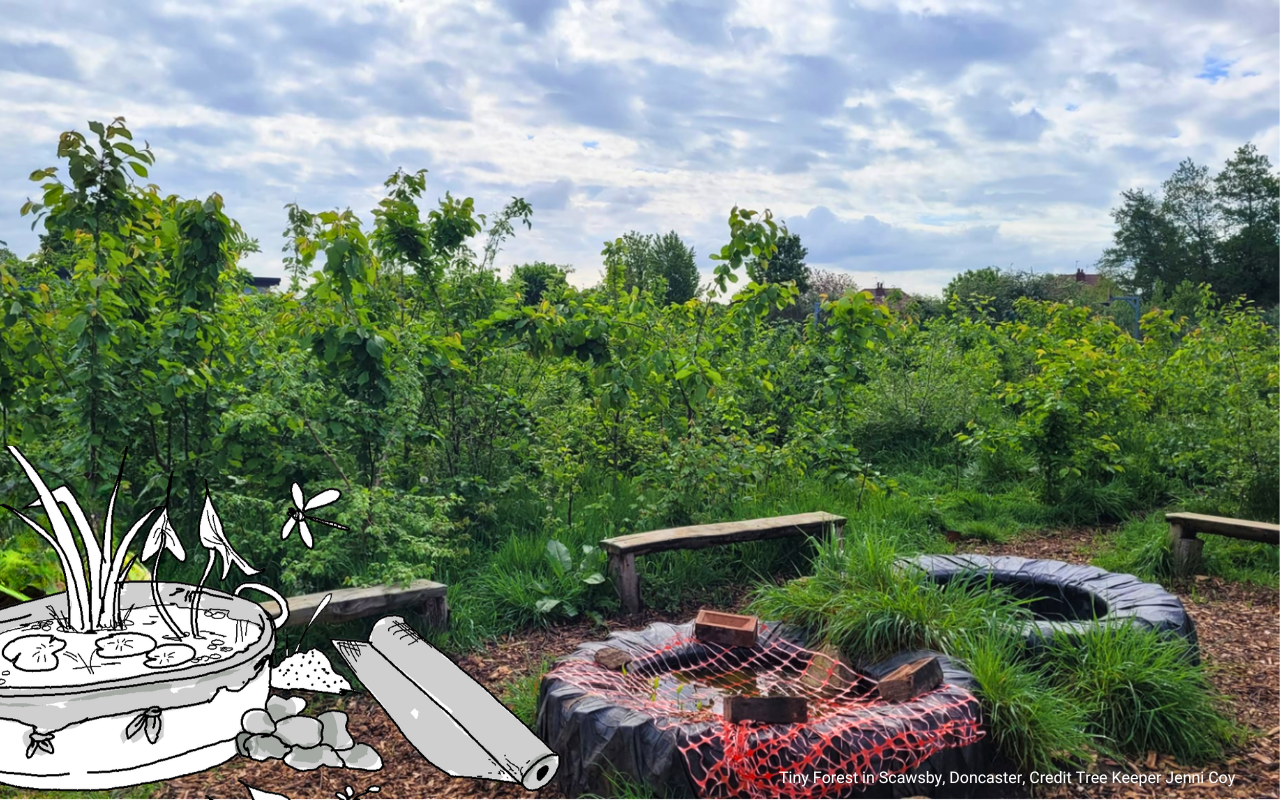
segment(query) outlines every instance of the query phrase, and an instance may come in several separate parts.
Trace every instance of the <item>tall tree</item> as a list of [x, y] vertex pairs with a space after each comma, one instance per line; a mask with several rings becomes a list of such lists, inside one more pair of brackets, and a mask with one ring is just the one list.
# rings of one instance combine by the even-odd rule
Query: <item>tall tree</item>
[[692, 247], [686, 245], [675, 231], [671, 231], [666, 234], [651, 238], [652, 258], [657, 272], [665, 279], [666, 287], [665, 301], [670, 304], [678, 304], [686, 302], [698, 294], [699, 284], [699, 275], [696, 263], [696, 256]]
[[799, 235], [792, 233], [786, 233], [779, 236], [777, 242], [777, 252], [762, 270], [758, 260], [752, 260], [748, 265], [748, 273], [753, 280], [759, 283], [782, 283], [793, 281], [802, 294], [808, 290], [811, 276], [810, 270], [805, 261], [807, 250], [802, 244]]
[[1208, 167], [1197, 165], [1189, 158], [1181, 162], [1173, 174], [1163, 185], [1163, 199], [1161, 207], [1164, 216], [1178, 229], [1186, 250], [1183, 259], [1182, 277], [1197, 283], [1214, 281], [1214, 259], [1221, 219], [1215, 200], [1214, 185]]
[[1111, 212], [1117, 227], [1114, 236], [1114, 245], [1105, 251], [1098, 265], [1101, 271], [1121, 283], [1148, 295], [1152, 292], [1157, 282], [1177, 284], [1185, 278], [1182, 239], [1179, 230], [1167, 217], [1156, 197], [1142, 189], [1122, 191], [1122, 204]]
[[1276, 270], [1280, 260], [1280, 181], [1272, 171], [1269, 159], [1250, 142], [1240, 147], [1215, 178], [1216, 205], [1223, 224], [1223, 235], [1218, 246], [1219, 269], [1215, 285], [1226, 295], [1244, 294], [1262, 304], [1274, 305], [1280, 297], [1280, 273]]

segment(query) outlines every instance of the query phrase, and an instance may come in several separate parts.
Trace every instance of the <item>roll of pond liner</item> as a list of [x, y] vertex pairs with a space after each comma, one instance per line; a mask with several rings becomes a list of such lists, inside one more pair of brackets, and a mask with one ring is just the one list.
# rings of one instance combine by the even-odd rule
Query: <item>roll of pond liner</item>
[[367, 642], [334, 641], [335, 647], [407, 739], [432, 764], [450, 775], [519, 783], [532, 792], [543, 787], [557, 774], [559, 758], [501, 702], [418, 634], [399, 616], [387, 616], [377, 622]]

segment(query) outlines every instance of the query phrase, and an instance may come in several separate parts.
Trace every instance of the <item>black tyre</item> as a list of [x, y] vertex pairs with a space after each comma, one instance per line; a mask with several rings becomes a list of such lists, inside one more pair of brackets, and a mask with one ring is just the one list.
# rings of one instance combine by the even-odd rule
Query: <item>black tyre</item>
[[[662, 727], [651, 717], [606, 701], [604, 697], [555, 676], [554, 672], [543, 678], [539, 693], [537, 733], [560, 757], [558, 788], [567, 796], [615, 796], [623, 787], [613, 782], [621, 775], [626, 782], [643, 783], [649, 792], [668, 797], [698, 797], [698, 792], [671, 726]], [[964, 785], [948, 786], [951, 773], [972, 774], [989, 772], [994, 751], [988, 736], [973, 743], [938, 752], [905, 774], [935, 773], [943, 778], [943, 784], [882, 783], [862, 790], [850, 788], [847, 796], [872, 797], [902, 797], [940, 791], [946, 796], [962, 796], [974, 787]], [[606, 645], [634, 654], [637, 662], [681, 637], [690, 637], [693, 623], [677, 626], [658, 622], [643, 630], [616, 633], [606, 642], [587, 643], [558, 663], [569, 661], [593, 661], [595, 652]], [[876, 679], [905, 663], [931, 655], [939, 656], [947, 685], [970, 691], [976, 689], [972, 675], [942, 654], [918, 651], [900, 654], [865, 671]], [[803, 648], [805, 636], [795, 628], [770, 626], [756, 648], [780, 639]], [[665, 651], [663, 660], [697, 658], [697, 643]], [[912, 700], [898, 706], [901, 710], [919, 702], [922, 721], [937, 711], [926, 703]], [[965, 694], [946, 687], [940, 691]]]
[[1060, 561], [1016, 557], [963, 554], [959, 555], [927, 555], [903, 560], [909, 567], [920, 568], [933, 582], [944, 583], [958, 580], [987, 581], [1010, 590], [1015, 597], [1029, 601], [1029, 608], [1036, 618], [1026, 627], [1025, 634], [1030, 644], [1041, 643], [1055, 636], [1071, 636], [1101, 625], [1127, 622], [1186, 639], [1198, 661], [1198, 643], [1194, 624], [1179, 598], [1157, 584], [1144, 583], [1132, 575], [1107, 572], [1097, 567], [1068, 564]]

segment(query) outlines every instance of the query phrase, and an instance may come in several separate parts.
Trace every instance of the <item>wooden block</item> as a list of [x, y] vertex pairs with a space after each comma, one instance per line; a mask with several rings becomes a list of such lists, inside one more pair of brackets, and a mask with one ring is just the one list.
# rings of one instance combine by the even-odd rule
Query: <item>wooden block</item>
[[613, 647], [604, 647], [597, 651], [594, 656], [595, 663], [610, 670], [617, 671], [622, 669], [632, 662], [633, 658], [629, 653]]
[[881, 698], [890, 702], [903, 702], [914, 698], [939, 686], [943, 681], [943, 673], [940, 663], [936, 657], [930, 657], [900, 667], [878, 682], [878, 687]]
[[758, 617], [732, 614], [701, 609], [695, 618], [694, 629], [695, 638], [700, 641], [730, 647], [751, 647], [755, 645], [758, 627]]
[[1176, 523], [1170, 525], [1170, 551], [1175, 575], [1186, 576], [1194, 574], [1200, 566], [1203, 548], [1203, 542], [1193, 534], [1189, 537], [1185, 535], [1185, 531], [1181, 525]]
[[786, 724], [806, 722], [808, 718], [808, 700], [803, 697], [762, 697], [730, 696], [723, 699], [723, 717], [727, 722], [734, 723], [753, 721], [774, 724]]

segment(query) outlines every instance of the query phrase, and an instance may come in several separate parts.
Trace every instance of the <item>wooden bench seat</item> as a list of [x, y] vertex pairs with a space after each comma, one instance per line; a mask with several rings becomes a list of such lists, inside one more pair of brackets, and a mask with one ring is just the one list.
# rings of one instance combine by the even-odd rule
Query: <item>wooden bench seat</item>
[[[338, 623], [378, 615], [401, 608], [412, 608], [421, 612], [433, 627], [444, 629], [448, 627], [447, 585], [427, 580], [417, 580], [405, 587], [381, 586], [335, 590], [331, 592], [320, 592], [288, 598], [289, 614], [285, 626], [306, 625], [325, 596], [332, 594], [332, 598], [315, 621], [326, 623]], [[279, 614], [279, 606], [273, 601], [264, 601], [259, 604], [273, 617]]]
[[683, 527], [633, 534], [601, 540], [601, 548], [608, 553], [610, 569], [617, 585], [624, 611], [629, 614], [638, 612], [641, 607], [639, 579], [635, 566], [635, 556], [662, 551], [696, 549], [718, 545], [794, 536], [820, 536], [831, 530], [838, 541], [841, 537], [846, 518], [820, 511], [786, 516]]
[[1280, 546], [1280, 525], [1276, 524], [1184, 512], [1166, 513], [1165, 518], [1170, 527], [1170, 546], [1176, 574], [1185, 575], [1192, 573], [1199, 566], [1203, 545], [1197, 534], [1207, 533], [1245, 540], [1267, 543]]

